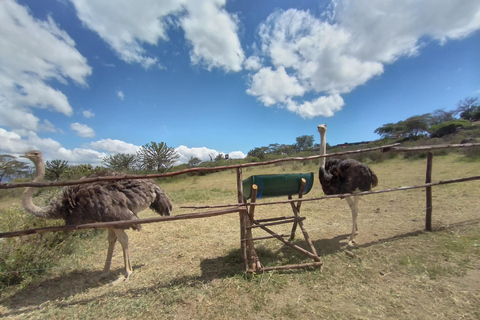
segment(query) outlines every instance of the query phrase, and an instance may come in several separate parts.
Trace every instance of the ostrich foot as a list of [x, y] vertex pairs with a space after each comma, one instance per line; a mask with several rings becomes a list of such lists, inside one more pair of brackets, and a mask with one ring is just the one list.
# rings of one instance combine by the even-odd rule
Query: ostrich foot
[[119, 276], [119, 278], [112, 282], [111, 285], [117, 285], [124, 282], [128, 281], [128, 280], [132, 273], [132, 271], [128, 271], [124, 274], [126, 275]]
[[352, 239], [348, 242], [347, 246], [348, 248], [352, 248], [356, 246], [356, 243], [354, 239]]
[[110, 285], [115, 286], [122, 283], [126, 282], [128, 279], [128, 277], [126, 277], [122, 275], [123, 276], [119, 276], [118, 279], [117, 279], [110, 284]]

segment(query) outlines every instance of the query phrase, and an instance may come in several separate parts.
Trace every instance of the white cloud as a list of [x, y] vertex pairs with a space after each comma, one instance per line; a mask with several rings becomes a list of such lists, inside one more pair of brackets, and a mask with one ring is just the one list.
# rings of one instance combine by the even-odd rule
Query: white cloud
[[119, 90], [117, 92], [117, 96], [122, 100], [124, 100], [124, 95], [123, 91]]
[[90, 149], [76, 148], [72, 150], [65, 149], [59, 142], [49, 138], [42, 138], [32, 131], [28, 131], [21, 134], [0, 128], [0, 140], [2, 143], [0, 146], [0, 154], [20, 155], [30, 150], [40, 150], [44, 156], [44, 160], [60, 159], [69, 161], [69, 165], [84, 164], [88, 163], [94, 166], [101, 166], [102, 159], [108, 154]]
[[[179, 147], [175, 148], [175, 150], [180, 156], [177, 162], [178, 164], [183, 163], [187, 163], [193, 157], [198, 158], [203, 161], [210, 161], [211, 159], [215, 159], [216, 156], [221, 153], [225, 155], [225, 152], [218, 152], [217, 150], [211, 149], [204, 147], [196, 147], [190, 148], [181, 144]], [[241, 159], [247, 157], [244, 153], [240, 151], [234, 151], [228, 154], [231, 159]]]
[[180, 163], [188, 163], [192, 156], [198, 158], [203, 161], [208, 161], [210, 160], [210, 156], [214, 159], [219, 153], [218, 151], [204, 147], [196, 147], [190, 148], [186, 146], [182, 145], [178, 146], [180, 147], [175, 148], [175, 150], [180, 156], [180, 157], [177, 162]]
[[336, 23], [349, 32], [356, 43], [348, 48], [352, 54], [361, 58], [367, 58], [386, 63], [390, 63], [405, 55], [417, 54], [423, 43], [429, 39], [437, 40], [442, 43], [451, 39], [460, 39], [469, 35], [480, 28], [480, 3], [475, 0], [464, 0], [460, 5], [457, 1], [449, 0], [399, 1], [392, 0], [384, 1], [377, 0], [373, 1], [364, 0], [360, 1], [339, 1], [336, 12]]
[[96, 116], [95, 115], [91, 110], [84, 110], [86, 111], [82, 111], [84, 112], [82, 113], [84, 117], [88, 119], [88, 118], [92, 118]]
[[[58, 142], [49, 138], [45, 139], [39, 137], [34, 131], [27, 131], [20, 133], [10, 131], [0, 128], [0, 140], [2, 143], [0, 146], [0, 154], [20, 155], [29, 150], [41, 150], [45, 160], [51, 160], [56, 159], [67, 160], [71, 165], [88, 163], [94, 166], [101, 166], [103, 158], [111, 154], [122, 153], [136, 154], [140, 147], [123, 141], [112, 139], [103, 139], [85, 145], [84, 148], [66, 149]], [[204, 161], [209, 161], [211, 155], [213, 159], [220, 153], [225, 153], [204, 147], [196, 148], [189, 148], [182, 145], [175, 149], [181, 156], [177, 164], [188, 163], [191, 157], [196, 157]], [[241, 159], [247, 157], [242, 151], [234, 151], [229, 153], [230, 159]]]
[[[16, 106], [7, 99], [1, 96], [1, 91], [0, 94], [0, 126], [8, 126], [11, 128], [22, 128], [28, 130], [34, 130], [38, 128], [39, 119], [31, 113], [31, 112], [27, 107], [21, 106]], [[0, 78], [2, 77], [0, 73]]]
[[[70, 165], [81, 164], [90, 164], [93, 166], [101, 166], [103, 158], [107, 156], [107, 154], [90, 149], [78, 148], [71, 150], [61, 147], [55, 152], [50, 155], [57, 159], [67, 160]], [[47, 157], [49, 156], [47, 153]]]
[[337, 94], [326, 97], [322, 96], [318, 98], [313, 101], [306, 101], [300, 104], [292, 100], [288, 101], [286, 104], [288, 110], [298, 114], [304, 118], [312, 118], [318, 116], [330, 117], [334, 115], [335, 112], [341, 110], [344, 104], [344, 102], [341, 96]]
[[167, 31], [169, 27], [180, 27], [184, 29], [186, 39], [192, 46], [190, 56], [193, 64], [202, 64], [209, 68], [222, 68], [228, 71], [240, 71], [244, 56], [237, 33], [237, 18], [225, 10], [225, 0], [212, 0], [200, 1], [194, 0], [162, 1], [152, 0], [126, 1], [70, 0], [76, 8], [78, 17], [87, 27], [96, 32], [115, 51], [119, 58], [128, 63], [140, 63], [145, 69], [156, 65], [161, 67], [157, 58], [148, 53], [144, 46], [149, 45], [158, 45], [160, 41], [169, 41]]
[[278, 103], [285, 103], [289, 97], [302, 96], [305, 92], [305, 88], [300, 85], [297, 78], [288, 75], [283, 66], [274, 71], [270, 67], [266, 67], [258, 71], [252, 78], [250, 88], [246, 90], [248, 94], [258, 96], [259, 100], [263, 102], [266, 107]]
[[[467, 36], [480, 28], [480, 2], [473, 0], [465, 0], [460, 6], [457, 1], [446, 0], [410, 1], [380, 0], [365, 0], [349, 1], [332, 1], [333, 6], [329, 6], [328, 22], [316, 17], [307, 11], [292, 9], [274, 12], [259, 27], [260, 51], [257, 55], [265, 66], [261, 69], [247, 68], [249, 64], [245, 63], [246, 70], [256, 70], [251, 76], [247, 93], [256, 97], [266, 106], [277, 104], [306, 118], [318, 116], [330, 116], [342, 108], [344, 103], [340, 94], [349, 92], [384, 72], [384, 64], [393, 63], [401, 56], [409, 56], [417, 54], [426, 41], [436, 40], [442, 43], [450, 39], [458, 39]], [[315, 97], [307, 99], [306, 94]]]
[[22, 154], [27, 151], [36, 149], [39, 150], [43, 150], [52, 151], [57, 150], [62, 146], [57, 142], [50, 138], [44, 139], [39, 137], [35, 132], [31, 131], [27, 131], [21, 134], [14, 132], [8, 131], [0, 127], [0, 140], [2, 143], [0, 147], [0, 153], [15, 154]]
[[241, 151], [233, 151], [229, 153], [230, 160], [231, 159], [243, 159], [247, 156]]
[[52, 87], [48, 82], [55, 80], [63, 84], [67, 84], [69, 79], [82, 86], [86, 86], [86, 79], [92, 71], [84, 57], [76, 50], [74, 42], [65, 31], [61, 30], [50, 16], [44, 21], [37, 20], [30, 15], [27, 8], [11, 0], [0, 1], [0, 110], [1, 115], [0, 125], [4, 125], [14, 128], [23, 128], [29, 130], [38, 130], [39, 120], [32, 112], [31, 107], [53, 110], [68, 116], [73, 115], [73, 109], [70, 105], [66, 96], [60, 91]]
[[77, 135], [81, 137], [90, 138], [95, 136], [95, 134], [94, 130], [86, 125], [78, 123], [72, 123], [70, 127], [72, 130], [76, 131]]
[[39, 125], [39, 130], [45, 132], [57, 132], [57, 130], [55, 126], [49, 121], [45, 119], [43, 123]]
[[102, 150], [112, 154], [123, 153], [132, 154], [136, 154], [140, 147], [120, 140], [112, 139], [103, 139], [98, 141], [90, 143], [91, 147], [97, 150]]
[[189, 0], [186, 5], [187, 14], [179, 20], [184, 31], [186, 39], [192, 44], [191, 57], [192, 64], [204, 63], [209, 69], [214, 67], [223, 68], [227, 71], [240, 71], [245, 57], [237, 33], [237, 21], [236, 17], [228, 13], [224, 8], [226, 0], [215, 0], [205, 1]]
[[250, 56], [249, 58], [244, 61], [244, 68], [247, 70], [259, 70], [262, 66], [262, 64], [260, 58], [256, 56]]

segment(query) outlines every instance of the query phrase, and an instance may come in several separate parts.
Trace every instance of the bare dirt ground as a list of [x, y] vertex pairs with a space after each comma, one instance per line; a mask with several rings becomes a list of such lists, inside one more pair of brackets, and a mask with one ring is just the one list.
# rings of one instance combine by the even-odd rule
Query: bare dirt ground
[[[159, 319], [458, 319], [480, 319], [480, 181], [433, 187], [433, 233], [424, 233], [425, 191], [421, 189], [380, 194], [361, 197], [355, 258], [345, 255], [346, 245], [351, 228], [350, 210], [345, 200], [334, 199], [302, 203], [301, 215], [306, 217], [305, 224], [312, 240], [324, 263], [323, 271], [317, 270], [266, 273], [262, 275], [247, 276], [242, 273], [239, 248], [238, 213], [219, 217], [145, 225], [142, 232], [129, 232], [134, 273], [129, 281], [116, 286], [109, 284], [124, 271], [121, 250], [117, 246], [112, 265], [114, 273], [111, 279], [101, 282], [88, 282], [102, 271], [107, 245], [104, 237], [86, 241], [83, 253], [65, 258], [58, 269], [52, 269], [39, 279], [27, 285], [8, 288], [0, 297], [0, 316], [13, 319], [62, 318], [74, 319], [105, 318], [125, 319], [133, 317]], [[236, 199], [235, 173], [225, 172], [202, 177], [194, 177], [162, 185], [175, 203], [175, 214], [190, 213], [191, 209], [179, 209], [181, 205], [234, 203]], [[394, 160], [370, 166], [380, 178], [376, 190], [423, 184], [425, 180], [425, 160]], [[294, 263], [307, 263], [311, 260], [287, 248], [277, 240], [256, 241], [256, 247], [263, 265], [270, 266]], [[480, 162], [464, 162], [457, 155], [434, 159], [433, 181], [477, 175], [480, 171]], [[257, 206], [256, 218], [291, 215], [290, 205]], [[317, 180], [312, 190], [306, 197], [318, 197], [323, 194]], [[244, 179], [251, 174], [265, 173], [257, 169], [243, 171]], [[300, 172], [316, 171], [315, 166], [295, 168]], [[289, 233], [291, 225], [274, 229], [279, 233]], [[298, 232], [296, 243], [304, 247], [305, 243]], [[275, 174], [291, 168], [270, 168]], [[151, 212], [145, 211], [141, 217], [154, 216]], [[264, 236], [262, 232], [255, 230], [254, 236]]]

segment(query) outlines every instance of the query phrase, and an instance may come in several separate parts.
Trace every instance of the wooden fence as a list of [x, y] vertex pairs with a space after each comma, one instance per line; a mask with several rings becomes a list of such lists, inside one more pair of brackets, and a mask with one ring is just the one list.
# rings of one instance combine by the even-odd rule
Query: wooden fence
[[[424, 151], [428, 152], [425, 184], [358, 193], [357, 195], [362, 196], [389, 192], [402, 191], [420, 188], [426, 188], [426, 209], [425, 230], [432, 231], [432, 187], [446, 184], [457, 183], [476, 180], [480, 180], [480, 176], [474, 176], [436, 182], [432, 182], [432, 169], [433, 155], [431, 150], [462, 148], [480, 147], [480, 143], [471, 143], [467, 144], [460, 144], [438, 145], [405, 148], [395, 144], [365, 149], [334, 153], [321, 156], [283, 158], [269, 161], [208, 168], [194, 168], [175, 172], [159, 174], [113, 176], [97, 177], [65, 182], [32, 182], [10, 183], [0, 183], [0, 189], [8, 189], [30, 187], [43, 187], [66, 186], [91, 183], [101, 181], [107, 181], [129, 179], [142, 179], [163, 178], [186, 174], [216, 172], [226, 170], [236, 170], [238, 198], [236, 203], [206, 206], [183, 207], [194, 209], [215, 209], [208, 211], [164, 217], [159, 217], [129, 221], [121, 221], [50, 227], [16, 231], [0, 233], [0, 238], [16, 237], [24, 235], [71, 230], [78, 230], [94, 228], [104, 228], [127, 227], [132, 225], [211, 217], [233, 213], [239, 213], [240, 217], [241, 232], [240, 239], [245, 271], [248, 271], [248, 262], [247, 251], [244, 239], [245, 222], [248, 217], [248, 208], [252, 206], [252, 202], [248, 203], [243, 200], [242, 169], [248, 167], [269, 165], [283, 162], [315, 160], [324, 157], [335, 157], [375, 151], [390, 152], [413, 152]], [[263, 203], [255, 203], [254, 206], [282, 204], [300, 204], [306, 201], [315, 201], [332, 198], [343, 198], [351, 194], [342, 194], [311, 198], [293, 199]], [[289, 268], [287, 266], [277, 268]]]

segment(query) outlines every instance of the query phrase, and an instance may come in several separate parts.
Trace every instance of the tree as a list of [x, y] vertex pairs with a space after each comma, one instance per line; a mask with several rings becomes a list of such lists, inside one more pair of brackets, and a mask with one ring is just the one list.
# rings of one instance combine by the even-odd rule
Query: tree
[[425, 115], [420, 115], [414, 116], [409, 118], [404, 121], [399, 122], [404, 128], [403, 127], [404, 133], [403, 131], [404, 136], [411, 137], [416, 137], [420, 135], [424, 134], [429, 131], [428, 130], [429, 125], [428, 125], [430, 117], [430, 114], [423, 114]]
[[29, 165], [23, 162], [16, 160], [14, 156], [4, 154], [0, 156], [0, 181], [1, 183], [4, 177], [11, 179], [17, 178], [18, 177], [23, 176], [29, 173]]
[[224, 154], [220, 153], [215, 157], [215, 160], [213, 161], [218, 162], [224, 160], [225, 160], [225, 158]]
[[480, 105], [478, 102], [478, 98], [466, 98], [462, 100], [457, 104], [457, 108], [455, 112], [459, 114], [461, 118], [472, 122], [480, 120]]
[[163, 142], [157, 143], [153, 141], [141, 147], [137, 154], [140, 167], [144, 170], [149, 171], [164, 172], [172, 167], [174, 163], [178, 160], [179, 156], [173, 147], [169, 147]]
[[279, 146], [278, 149], [277, 153], [283, 155], [289, 155], [295, 153], [295, 145], [289, 145], [283, 144]]
[[310, 150], [313, 146], [314, 139], [313, 135], [302, 135], [304, 136], [297, 137], [296, 140], [297, 142], [295, 146], [297, 151], [298, 152]]
[[94, 169], [91, 164], [79, 164], [81, 165], [76, 165], [70, 166], [66, 169], [62, 175], [62, 178], [69, 180], [77, 179], [86, 176], [88, 176], [97, 171], [98, 171], [98, 167]]
[[278, 154], [279, 152], [278, 150], [280, 145], [277, 143], [273, 144], [269, 144], [268, 149], [268, 153], [274, 154]]
[[268, 147], [256, 147], [248, 152], [247, 156], [250, 157], [254, 157], [259, 159], [262, 160], [265, 158], [265, 155], [268, 151]]
[[393, 139], [400, 138], [414, 138], [420, 135], [428, 132], [429, 124], [431, 120], [431, 114], [429, 113], [427, 114], [414, 116], [402, 121], [395, 123], [390, 123], [386, 124], [379, 128], [375, 129], [375, 133], [379, 134], [383, 138], [389, 138]]
[[55, 181], [59, 180], [61, 176], [68, 168], [68, 161], [56, 159], [51, 161], [46, 161], [45, 172], [45, 179], [51, 181]]
[[397, 124], [392, 123], [388, 123], [379, 128], [375, 129], [374, 133], [378, 134], [379, 135], [383, 138], [388, 138], [393, 139], [397, 138], [400, 134], [401, 129], [399, 125]]
[[441, 109], [439, 109], [434, 111], [430, 118], [430, 126], [437, 125], [446, 122], [453, 121], [454, 117], [455, 111], [445, 111]]
[[188, 162], [188, 166], [192, 168], [194, 167], [198, 167], [202, 161], [202, 160], [196, 157], [194, 157], [192, 156]]
[[108, 168], [108, 169], [120, 171], [124, 171], [126, 172], [134, 170], [137, 162], [137, 156], [134, 154], [119, 153], [117, 154], [102, 158], [102, 164]]

